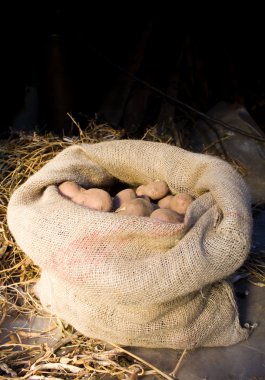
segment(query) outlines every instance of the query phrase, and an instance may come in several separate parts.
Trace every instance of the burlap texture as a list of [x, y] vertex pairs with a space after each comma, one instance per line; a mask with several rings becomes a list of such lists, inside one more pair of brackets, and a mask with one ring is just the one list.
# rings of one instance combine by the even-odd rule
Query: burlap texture
[[[252, 228], [249, 192], [243, 179], [229, 164], [215, 157], [190, 152], [166, 144], [134, 140], [122, 140], [90, 144], [74, 145], [65, 149], [32, 176], [12, 194], [8, 207], [8, 225], [19, 246], [43, 271], [37, 287], [40, 299], [43, 305], [87, 336], [119, 344], [150, 347], [187, 348], [202, 346], [218, 346], [234, 344], [248, 337], [248, 331], [240, 326], [232, 288], [225, 279], [241, 266], [249, 252]], [[172, 193], [185, 191], [197, 198], [189, 208], [183, 225], [163, 223], [144, 217], [127, 216], [89, 210], [68, 200], [59, 194], [57, 185], [66, 180], [73, 180], [86, 187], [107, 187], [112, 185], [117, 179], [131, 186], [147, 183], [157, 179], [166, 181]]]

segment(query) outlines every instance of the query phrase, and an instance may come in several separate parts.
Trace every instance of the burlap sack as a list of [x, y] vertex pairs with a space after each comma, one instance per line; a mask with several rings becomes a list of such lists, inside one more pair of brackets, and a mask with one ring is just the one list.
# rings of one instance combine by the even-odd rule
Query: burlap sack
[[[249, 194], [244, 181], [229, 164], [213, 157], [189, 152], [166, 144], [132, 140], [124, 140], [90, 144], [74, 145], [62, 151], [16, 190], [12, 196], [8, 208], [8, 223], [17, 243], [32, 260], [42, 268], [42, 275], [38, 285], [39, 296], [43, 305], [87, 336], [124, 345], [133, 345], [149, 347], [190, 348], [201, 346], [217, 346], [234, 344], [248, 337], [248, 331], [240, 327], [237, 309], [231, 287], [225, 279], [243, 263], [249, 251], [252, 225]], [[185, 191], [197, 198], [188, 210], [183, 226], [158, 222], [149, 218], [121, 215], [91, 211], [66, 199], [58, 193], [58, 184], [66, 180], [71, 180], [90, 187], [109, 186], [115, 182], [115, 178], [134, 186], [157, 179], [165, 180], [173, 193]]]

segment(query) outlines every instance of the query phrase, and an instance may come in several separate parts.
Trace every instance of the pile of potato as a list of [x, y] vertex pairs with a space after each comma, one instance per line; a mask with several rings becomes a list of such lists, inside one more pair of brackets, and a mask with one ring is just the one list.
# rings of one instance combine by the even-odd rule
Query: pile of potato
[[182, 223], [187, 209], [190, 204], [193, 200], [192, 196], [186, 193], [171, 194], [167, 184], [163, 181], [157, 180], [144, 185], [140, 185], [136, 189], [130, 188], [126, 188], [116, 193], [113, 197], [105, 190], [98, 188], [94, 188], [86, 189], [74, 182], [68, 181], [64, 182], [59, 185], [59, 192], [64, 196], [77, 204], [82, 205], [92, 210], [107, 212], [114, 212], [121, 215], [130, 215], [148, 217], [164, 222], [171, 223]]

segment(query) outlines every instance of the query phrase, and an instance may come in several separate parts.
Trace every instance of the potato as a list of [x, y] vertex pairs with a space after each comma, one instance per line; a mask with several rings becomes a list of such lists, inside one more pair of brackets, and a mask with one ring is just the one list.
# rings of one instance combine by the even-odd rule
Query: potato
[[152, 213], [149, 218], [161, 220], [160, 221], [162, 222], [173, 223], [183, 223], [183, 216], [174, 211], [170, 209], [168, 209], [159, 208], [152, 212]]
[[65, 181], [58, 186], [59, 190], [60, 193], [70, 199], [74, 196], [79, 192], [81, 188], [77, 183], [70, 181]]
[[154, 181], [149, 183], [146, 185], [140, 185], [136, 190], [136, 192], [137, 196], [141, 196], [146, 195], [152, 199], [152, 200], [156, 200], [160, 199], [164, 197], [169, 193], [169, 189], [167, 183], [164, 181], [157, 180], [159, 181]]
[[122, 215], [147, 216], [151, 216], [149, 215], [154, 211], [153, 206], [148, 200], [141, 198], [135, 198], [126, 203], [120, 208], [116, 210], [116, 212]]
[[60, 193], [77, 204], [82, 205], [91, 209], [101, 211], [107, 212], [112, 210], [112, 199], [110, 195], [104, 190], [97, 188], [92, 188], [87, 190], [82, 187], [76, 183], [71, 181], [65, 181], [58, 186]]
[[170, 209], [171, 209], [182, 215], [184, 215], [185, 214], [188, 207], [192, 202], [193, 201], [193, 197], [190, 195], [186, 193], [179, 193], [175, 195], [174, 195], [171, 200], [170, 203]]
[[112, 199], [108, 192], [102, 189], [96, 188], [92, 188], [88, 189], [80, 188], [80, 190], [71, 200], [76, 203], [97, 211], [108, 212], [112, 210]]
[[158, 206], [161, 208], [165, 209], [169, 209], [170, 207], [170, 202], [173, 197], [173, 195], [167, 195], [167, 196], [163, 198], [158, 201]]
[[136, 193], [134, 189], [128, 188], [117, 193], [113, 199], [113, 209], [115, 210], [119, 208], [125, 203], [129, 202], [131, 200], [136, 198]]

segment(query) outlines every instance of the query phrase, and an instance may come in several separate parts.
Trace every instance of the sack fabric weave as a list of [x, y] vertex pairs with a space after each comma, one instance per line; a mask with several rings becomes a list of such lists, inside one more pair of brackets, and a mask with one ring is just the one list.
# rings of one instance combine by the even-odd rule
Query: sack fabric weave
[[[251, 202], [247, 186], [242, 178], [227, 162], [215, 157], [191, 152], [163, 143], [134, 140], [119, 140], [88, 144], [74, 145], [64, 149], [32, 176], [12, 194], [8, 207], [8, 221], [9, 227], [19, 246], [41, 269], [41, 277], [37, 285], [38, 294], [43, 305], [87, 336], [122, 345], [182, 349], [203, 346], [224, 346], [234, 344], [248, 337], [248, 330], [240, 327], [237, 308], [232, 288], [226, 278], [242, 265], [249, 253], [252, 229]], [[58, 193], [58, 184], [66, 180], [75, 181], [85, 187], [99, 187], [108, 188], [118, 181], [126, 182], [131, 187], [158, 179], [166, 181], [172, 193], [186, 192], [196, 197], [186, 213], [184, 224], [162, 223], [151, 218], [121, 215], [90, 210], [67, 199]]]

